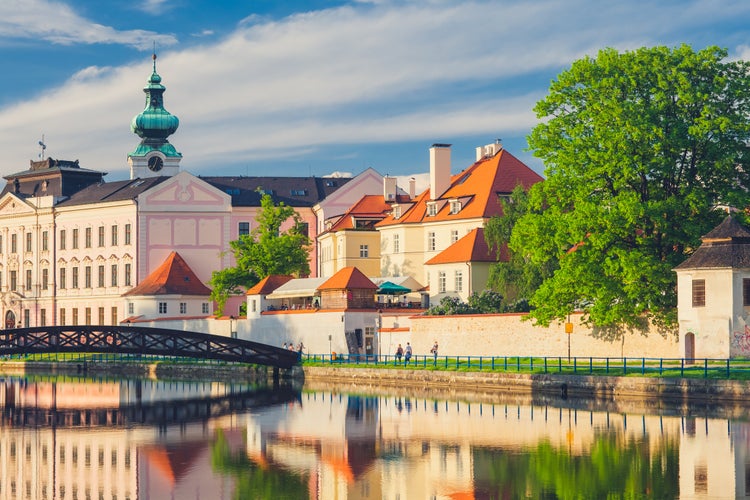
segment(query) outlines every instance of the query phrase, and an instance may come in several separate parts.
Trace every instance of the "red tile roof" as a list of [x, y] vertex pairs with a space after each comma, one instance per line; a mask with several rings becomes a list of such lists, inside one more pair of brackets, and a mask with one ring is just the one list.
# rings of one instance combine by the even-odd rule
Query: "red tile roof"
[[208, 296], [212, 291], [203, 284], [180, 255], [174, 251], [169, 254], [166, 260], [138, 285], [123, 295], [127, 296], [172, 295]]
[[316, 290], [345, 289], [375, 289], [379, 288], [356, 267], [349, 266], [341, 269], [330, 278], [320, 285]]
[[[365, 195], [358, 201], [325, 232], [333, 232], [350, 229], [355, 229], [353, 221], [359, 218], [379, 221], [387, 217], [391, 210], [391, 204], [386, 202], [383, 195]], [[408, 196], [398, 195], [397, 202], [402, 203], [410, 201]]]
[[246, 295], [266, 295], [271, 293], [282, 285], [294, 278], [292, 276], [284, 275], [270, 275], [263, 279], [247, 291]]
[[[432, 201], [429, 188], [416, 197], [414, 206], [409, 207], [397, 220], [391, 215], [378, 224], [379, 227], [397, 224], [446, 221], [476, 218], [486, 218], [502, 214], [498, 194], [509, 195], [519, 184], [527, 189], [532, 185], [543, 180], [543, 178], [504, 149], [493, 156], [479, 160], [463, 172], [452, 176], [450, 186], [438, 200], [438, 213], [434, 216], [427, 216], [427, 202]], [[450, 214], [450, 200], [460, 200], [462, 209], [454, 214]]]
[[[475, 228], [455, 243], [426, 262], [426, 265], [468, 262], [497, 262], [497, 251], [490, 251], [486, 242], [482, 228]], [[507, 261], [507, 249], [503, 248], [500, 253], [501, 259]]]

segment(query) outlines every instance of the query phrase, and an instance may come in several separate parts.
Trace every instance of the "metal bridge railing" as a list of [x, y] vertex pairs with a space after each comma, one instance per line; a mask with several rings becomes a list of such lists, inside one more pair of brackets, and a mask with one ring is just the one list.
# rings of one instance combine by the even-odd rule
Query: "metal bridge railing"
[[414, 355], [410, 360], [390, 354], [386, 355], [332, 354], [303, 354], [302, 359], [304, 364], [320, 364], [336, 366], [363, 366], [406, 369], [424, 369], [462, 371], [490, 371], [546, 374], [568, 374], [614, 376], [637, 375], [650, 376], [731, 379], [750, 379], [750, 360], [740, 359], [697, 358], [691, 359], [682, 358], [584, 357], [467, 356], [450, 356]]

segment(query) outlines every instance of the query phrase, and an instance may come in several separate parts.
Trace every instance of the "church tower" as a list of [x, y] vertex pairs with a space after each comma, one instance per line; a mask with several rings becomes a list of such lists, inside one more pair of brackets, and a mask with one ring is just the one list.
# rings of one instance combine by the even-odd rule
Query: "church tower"
[[163, 106], [163, 94], [166, 89], [161, 83], [161, 78], [156, 71], [156, 54], [153, 54], [153, 70], [152, 74], [143, 90], [146, 95], [146, 105], [144, 110], [133, 118], [130, 129], [142, 139], [137, 148], [128, 155], [128, 161], [131, 179], [161, 176], [173, 176], [179, 172], [179, 163], [182, 156], [166, 138], [176, 131], [179, 125], [179, 121], [177, 117], [169, 113]]

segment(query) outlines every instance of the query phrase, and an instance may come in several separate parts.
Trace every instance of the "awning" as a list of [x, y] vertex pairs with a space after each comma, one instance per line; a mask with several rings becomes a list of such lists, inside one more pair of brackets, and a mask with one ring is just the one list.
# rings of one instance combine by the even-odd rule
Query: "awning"
[[282, 285], [276, 289], [270, 294], [266, 296], [266, 299], [278, 299], [304, 297], [312, 297], [318, 294], [317, 289], [327, 278], [315, 277], [317, 278], [305, 278], [293, 279]]
[[410, 288], [395, 284], [389, 281], [381, 283], [376, 293], [383, 295], [398, 295], [405, 294], [411, 292]]

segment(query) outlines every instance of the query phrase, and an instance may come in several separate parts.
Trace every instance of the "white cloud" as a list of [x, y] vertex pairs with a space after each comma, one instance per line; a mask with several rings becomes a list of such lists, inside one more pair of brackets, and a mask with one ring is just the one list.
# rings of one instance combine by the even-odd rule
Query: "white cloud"
[[[183, 155], [186, 168], [281, 157], [302, 159], [324, 145], [397, 142], [483, 135], [489, 138], [525, 135], [536, 122], [532, 105], [546, 93], [549, 80], [576, 58], [610, 45], [622, 49], [657, 43], [675, 45], [683, 40], [684, 30], [698, 31], [724, 18], [750, 14], [750, 6], [736, 1], [706, 15], [701, 3], [660, 6], [549, 0], [545, 2], [399, 3], [375, 2], [305, 13], [274, 21], [252, 16], [240, 22], [236, 30], [214, 44], [159, 53], [158, 70], [167, 88], [165, 107], [180, 118], [181, 126], [171, 141]], [[36, 154], [36, 138], [45, 133], [51, 157], [81, 159], [83, 166], [112, 171], [125, 171], [126, 155], [139, 141], [129, 130], [130, 119], [143, 108], [143, 86], [151, 71], [151, 60], [144, 60], [122, 68], [88, 68], [72, 76], [64, 86], [32, 101], [0, 110], [0, 146], [9, 165], [23, 165]], [[74, 26], [75, 14], [58, 4], [44, 3], [58, 9], [63, 26]], [[0, 7], [0, 34], [24, 23], [3, 17], [6, 7]], [[86, 22], [83, 31], [98, 33], [93, 24]], [[45, 28], [36, 26], [28, 32], [46, 33]], [[117, 32], [124, 40], [134, 32]], [[59, 36], [73, 36], [72, 28]]]
[[0, 38], [39, 39], [62, 45], [85, 44], [121, 44], [145, 50], [151, 47], [154, 41], [160, 46], [170, 46], [176, 43], [176, 38], [171, 35], [164, 35], [143, 30], [128, 30], [122, 31], [90, 21], [80, 16], [70, 7], [64, 3], [45, 0], [1, 0], [0, 5]]

